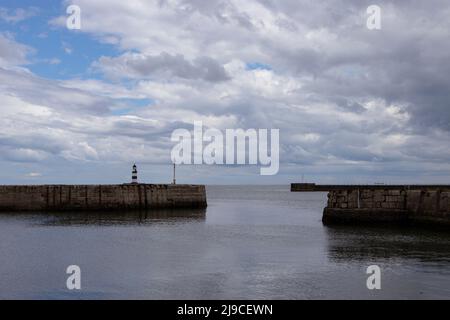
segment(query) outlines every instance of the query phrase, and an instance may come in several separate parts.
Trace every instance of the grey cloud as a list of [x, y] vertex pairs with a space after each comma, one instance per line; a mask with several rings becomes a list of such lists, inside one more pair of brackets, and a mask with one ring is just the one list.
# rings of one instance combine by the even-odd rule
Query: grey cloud
[[[365, 29], [364, 24], [357, 26], [352, 25], [352, 20], [356, 15], [343, 15], [337, 21], [333, 15], [326, 15], [319, 19], [313, 14], [309, 17], [314, 17], [323, 27], [328, 26], [330, 32], [336, 35], [343, 43], [348, 42], [349, 46], [344, 50], [324, 46], [323, 50], [307, 49], [287, 51], [282, 47], [274, 50], [280, 53], [276, 63], [281, 69], [291, 71], [301, 75], [310, 74], [314, 79], [304, 86], [303, 90], [312, 93], [324, 101], [332, 103], [336, 99], [349, 101], [350, 105], [357, 106], [357, 101], [363, 99], [383, 99], [389, 104], [397, 104], [405, 106], [405, 110], [411, 115], [410, 126], [419, 133], [424, 129], [437, 128], [450, 131], [450, 54], [450, 24], [448, 19], [449, 5], [448, 1], [436, 0], [427, 2], [419, 1], [380, 1], [376, 3], [382, 7], [382, 30], [372, 32]], [[326, 4], [338, 12], [340, 7], [344, 7], [353, 12], [361, 12], [361, 22], [365, 22], [364, 10], [369, 3], [350, 1], [342, 1], [342, 3]], [[277, 6], [271, 1], [261, 1], [279, 10], [284, 10], [290, 1], [283, 1]], [[283, 11], [292, 17], [300, 14], [301, 3], [297, 6], [292, 4], [292, 11]], [[308, 19], [301, 21], [307, 23], [309, 27], [315, 27]], [[352, 74], [343, 70], [360, 69]]]
[[0, 158], [6, 160], [16, 162], [39, 162], [44, 160], [50, 155], [40, 150], [30, 149], [18, 148], [6, 147], [0, 145]]
[[38, 134], [31, 136], [26, 136], [0, 137], [0, 146], [7, 146], [13, 148], [24, 149], [39, 150], [47, 153], [51, 153], [56, 154], [62, 151], [64, 148], [65, 143], [61, 140], [55, 137], [51, 137], [40, 134]]
[[151, 56], [148, 55], [126, 54], [116, 58], [102, 57], [94, 64], [94, 68], [98, 69], [104, 72], [108, 75], [118, 78], [138, 78], [143, 79], [163, 77], [178, 77], [183, 79], [194, 80], [200, 79], [210, 82], [220, 82], [230, 80], [223, 66], [213, 59], [208, 57], [199, 57], [191, 62], [187, 60], [181, 55], [171, 55], [164, 52], [159, 55]]
[[0, 80], [4, 90], [10, 94], [18, 95], [25, 101], [31, 103], [50, 107], [61, 111], [77, 113], [82, 112], [89, 114], [102, 114], [109, 113], [110, 107], [113, 101], [107, 98], [80, 90], [67, 88], [61, 85], [56, 81], [52, 81], [37, 77], [31, 73], [23, 70], [8, 70], [0, 67]]
[[196, 0], [181, 0], [179, 4], [177, 4], [175, 8], [179, 15], [189, 15], [195, 13], [199, 13], [207, 17], [214, 17], [220, 24], [235, 24], [249, 30], [254, 29], [254, 26], [249, 15], [245, 12], [240, 11], [238, 6], [227, 0], [212, 0], [208, 1]]
[[5, 66], [14, 66], [28, 63], [27, 58], [28, 55], [34, 52], [33, 49], [25, 45], [15, 42], [13, 38], [9, 34], [0, 32], [0, 67]]
[[337, 97], [336, 100], [337, 105], [343, 109], [344, 111], [348, 111], [356, 113], [362, 113], [366, 111], [366, 109], [360, 104], [356, 102], [349, 101], [341, 97]]

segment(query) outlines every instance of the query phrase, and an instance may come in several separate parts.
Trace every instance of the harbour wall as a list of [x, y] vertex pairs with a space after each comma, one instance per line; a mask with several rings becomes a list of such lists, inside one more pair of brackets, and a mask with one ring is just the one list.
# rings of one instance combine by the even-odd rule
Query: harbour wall
[[123, 184], [121, 185], [34, 185], [12, 186], [0, 186], [0, 212], [33, 211], [75, 211], [98, 210], [131, 209], [174, 208], [203, 208], [207, 206], [205, 185], [181, 185], [159, 184]]
[[320, 191], [328, 191], [328, 201], [323, 213], [323, 223], [329, 224], [377, 223], [422, 224], [450, 227], [450, 186], [440, 185], [416, 185], [412, 186], [390, 185], [359, 186], [355, 185], [347, 185], [343, 186], [335, 185], [293, 184], [290, 190], [299, 192]]

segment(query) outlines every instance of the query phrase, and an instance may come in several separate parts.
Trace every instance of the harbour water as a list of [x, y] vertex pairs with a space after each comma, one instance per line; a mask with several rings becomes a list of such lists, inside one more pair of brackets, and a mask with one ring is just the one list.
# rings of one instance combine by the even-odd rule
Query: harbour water
[[[288, 185], [284, 186], [207, 186], [208, 208], [203, 210], [113, 213], [41, 214], [0, 214], [0, 299], [289, 299], [450, 299], [450, 233], [425, 229], [378, 227], [325, 227], [321, 223], [322, 211], [326, 203], [326, 193], [291, 193]], [[67, 290], [66, 285], [66, 267], [77, 264], [81, 269], [81, 290]], [[368, 290], [366, 268], [371, 265], [378, 265], [381, 269], [381, 290]]]

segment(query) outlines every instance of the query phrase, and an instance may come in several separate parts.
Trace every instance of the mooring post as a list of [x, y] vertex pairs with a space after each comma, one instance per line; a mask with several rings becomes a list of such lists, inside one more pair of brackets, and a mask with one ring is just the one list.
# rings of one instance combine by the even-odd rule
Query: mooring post
[[357, 204], [359, 210], [360, 208], [360, 190], [358, 187], [357, 192], [357, 197], [358, 195]]
[[173, 183], [175, 186], [176, 182], [176, 175], [175, 168], [176, 170], [176, 165], [174, 162], [173, 167]]

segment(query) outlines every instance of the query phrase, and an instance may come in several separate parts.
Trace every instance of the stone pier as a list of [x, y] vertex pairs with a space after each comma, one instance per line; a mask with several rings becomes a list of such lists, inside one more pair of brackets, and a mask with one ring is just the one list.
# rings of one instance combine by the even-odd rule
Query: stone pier
[[172, 208], [203, 208], [207, 206], [205, 185], [146, 184], [123, 184], [121, 185], [33, 185], [11, 186], [0, 186], [0, 212], [35, 211], [75, 211], [98, 210], [133, 209]]
[[450, 227], [450, 186], [443, 185], [332, 185], [299, 184], [291, 184], [291, 192], [305, 192], [328, 191], [328, 201], [323, 213], [323, 223], [328, 224], [382, 223], [415, 224], [427, 224]]

